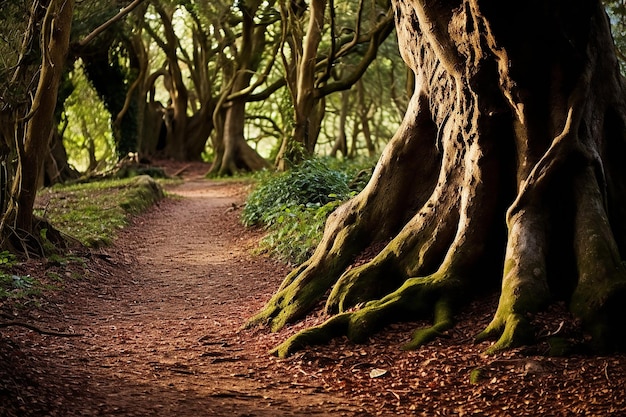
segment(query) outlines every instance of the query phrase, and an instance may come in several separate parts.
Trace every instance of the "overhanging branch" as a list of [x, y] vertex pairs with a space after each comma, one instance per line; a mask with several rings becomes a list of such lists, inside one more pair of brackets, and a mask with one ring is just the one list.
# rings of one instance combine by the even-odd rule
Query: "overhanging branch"
[[130, 4], [126, 7], [121, 10], [118, 14], [101, 25], [89, 34], [77, 44], [81, 47], [85, 46], [99, 35], [105, 31], [111, 26], [123, 18], [143, 2], [145, 0], [135, 0]]

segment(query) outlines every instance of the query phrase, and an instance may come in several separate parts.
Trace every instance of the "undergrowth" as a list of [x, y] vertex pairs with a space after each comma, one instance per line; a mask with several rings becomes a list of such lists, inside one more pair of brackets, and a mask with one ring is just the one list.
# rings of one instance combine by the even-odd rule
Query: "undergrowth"
[[[163, 196], [162, 188], [148, 176], [139, 176], [131, 179], [107, 180], [71, 185], [58, 185], [41, 191], [37, 197], [35, 215], [44, 218], [56, 229], [89, 247], [100, 247], [110, 244], [118, 231], [127, 224], [130, 215], [139, 213], [153, 204]], [[70, 252], [58, 252], [55, 247], [46, 248], [45, 273], [31, 275], [23, 273], [25, 265], [15, 255], [7, 251], [0, 252], [0, 308], [7, 300], [21, 304], [32, 301], [45, 290], [60, 287], [67, 278], [80, 278], [84, 269], [84, 260], [79, 256], [75, 256]], [[41, 234], [43, 245], [54, 245], [47, 239], [48, 229], [42, 229]]]
[[39, 293], [40, 289], [37, 281], [29, 275], [14, 274], [12, 271], [13, 267], [18, 263], [16, 256], [7, 251], [2, 251], [0, 254], [0, 300], [4, 298], [12, 298], [16, 299]]
[[259, 250], [271, 254], [291, 263], [299, 264], [308, 258], [321, 239], [326, 219], [339, 205], [360, 191], [368, 181], [374, 161], [370, 160], [340, 161], [330, 158], [317, 158], [308, 160], [284, 173], [265, 172], [258, 174], [256, 186], [247, 199], [241, 218], [243, 224], [249, 227], [264, 227], [269, 231], [260, 242]]
[[41, 192], [38, 197], [35, 214], [44, 218], [62, 232], [78, 240], [87, 247], [100, 247], [109, 245], [117, 232], [126, 225], [129, 214], [137, 214], [153, 204], [162, 197], [162, 189], [152, 180], [146, 176], [139, 176], [130, 179], [108, 180], [71, 185], [57, 185]]

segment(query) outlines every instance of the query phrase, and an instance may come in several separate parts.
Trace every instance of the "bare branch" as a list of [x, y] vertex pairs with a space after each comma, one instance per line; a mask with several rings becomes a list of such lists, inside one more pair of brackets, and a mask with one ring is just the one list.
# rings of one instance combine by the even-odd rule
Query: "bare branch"
[[118, 14], [106, 22], [101, 25], [89, 34], [82, 40], [77, 44], [82, 47], [86, 45], [99, 35], [105, 31], [111, 26], [123, 18], [129, 13], [142, 3], [145, 0], [135, 0], [130, 4], [126, 7], [121, 10]]

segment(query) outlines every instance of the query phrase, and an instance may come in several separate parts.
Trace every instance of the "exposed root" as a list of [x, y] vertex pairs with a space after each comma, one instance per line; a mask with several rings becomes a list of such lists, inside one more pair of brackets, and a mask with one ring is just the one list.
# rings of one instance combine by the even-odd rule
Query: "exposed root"
[[475, 342], [479, 342], [496, 338], [498, 340], [487, 349], [485, 353], [490, 354], [496, 353], [500, 351], [532, 343], [535, 337], [533, 328], [527, 318], [521, 314], [511, 312], [505, 316], [497, 315], [497, 319], [493, 320], [488, 327], [475, 338]]
[[[246, 326], [249, 327], [260, 324], [268, 325], [273, 332], [280, 329], [286, 324], [302, 317], [311, 310], [331, 286], [335, 283], [341, 272], [345, 268], [348, 260], [355, 254], [348, 250], [339, 253], [334, 246], [326, 247], [320, 245], [313, 257], [290, 273], [283, 281], [277, 292], [267, 303], [264, 308], [249, 320]], [[336, 239], [327, 239], [332, 241], [337, 240], [350, 239], [344, 234], [350, 234], [350, 228], [343, 228]]]
[[385, 325], [393, 321], [417, 319], [434, 313], [435, 319], [433, 326], [421, 331], [417, 331], [412, 340], [402, 349], [414, 349], [441, 335], [441, 333], [452, 326], [452, 307], [457, 299], [457, 295], [463, 288], [457, 277], [437, 273], [425, 278], [410, 278], [397, 290], [378, 300], [372, 301], [359, 310], [342, 313], [331, 318], [323, 324], [301, 331], [288, 339], [271, 352], [283, 358], [308, 345], [323, 344], [340, 335], [346, 335], [351, 342], [358, 343], [365, 343], [370, 335], [378, 331]]
[[434, 307], [434, 316], [433, 325], [430, 327], [419, 329], [415, 331], [410, 342], [402, 346], [402, 350], [414, 350], [437, 338], [445, 336], [443, 332], [449, 329], [454, 325], [453, 312], [453, 308], [450, 302], [446, 298], [442, 298], [437, 301]]
[[579, 278], [577, 287], [573, 294], [570, 307], [575, 316], [581, 319], [585, 329], [591, 337], [594, 350], [607, 350], [626, 349], [626, 335], [623, 330], [623, 319], [626, 315], [626, 269], [620, 258], [619, 250], [613, 236], [603, 203], [602, 195], [594, 178], [594, 171], [589, 168], [577, 178], [577, 187], [576, 202], [578, 209], [576, 214], [574, 244]]
[[398, 288], [404, 279], [395, 266], [391, 258], [379, 255], [375, 259], [365, 264], [352, 269], [346, 272], [338, 281], [334, 286], [326, 302], [325, 311], [328, 314], [335, 314], [339, 312], [344, 312], [357, 305], [380, 297]]
[[[442, 259], [454, 237], [459, 221], [458, 199], [442, 199], [443, 187], [438, 187], [433, 196], [393, 240], [373, 259], [368, 263], [347, 271], [339, 278], [327, 300], [325, 311], [330, 314], [345, 311], [361, 303], [377, 299], [399, 288], [408, 277], [415, 276], [424, 276], [433, 272], [441, 263]], [[445, 202], [441, 205], [435, 205], [440, 198]]]
[[10, 321], [8, 322], [0, 322], [0, 328], [16, 326], [17, 327], [22, 327], [33, 331], [39, 334], [60, 337], [80, 337], [85, 335], [81, 333], [66, 333], [43, 329], [37, 326], [28, 323], [17, 321]]
[[539, 310], [549, 303], [550, 295], [547, 281], [545, 261], [546, 257], [546, 239], [544, 221], [543, 217], [538, 212], [520, 211], [511, 220], [502, 284], [502, 289], [497, 311], [493, 319], [486, 329], [477, 336], [477, 341], [498, 338], [497, 342], [487, 351], [492, 353], [497, 351], [530, 343], [535, 336], [525, 315]]

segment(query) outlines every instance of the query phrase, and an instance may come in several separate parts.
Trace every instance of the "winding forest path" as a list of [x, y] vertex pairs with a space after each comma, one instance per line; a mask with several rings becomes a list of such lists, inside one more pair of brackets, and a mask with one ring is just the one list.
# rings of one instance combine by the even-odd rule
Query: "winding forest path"
[[72, 285], [73, 295], [63, 290], [40, 312], [37, 321], [49, 327], [69, 328], [85, 334], [74, 339], [45, 336], [15, 328], [25, 349], [35, 348], [39, 351], [24, 361], [15, 378], [20, 378], [17, 403], [21, 410], [6, 410], [7, 414], [63, 416], [115, 415], [128, 416], [308, 416], [357, 411], [339, 394], [326, 394], [320, 384], [307, 384], [292, 370], [272, 365], [279, 362], [268, 355], [269, 344], [260, 342], [254, 331], [240, 332], [241, 325], [270, 296], [287, 272], [286, 266], [264, 257], [250, 255], [259, 235], [244, 229], [238, 222], [238, 208], [244, 200], [247, 186], [239, 182], [214, 182], [198, 178], [189, 180], [169, 191], [173, 195], [134, 221], [119, 237], [115, 246], [98, 255], [92, 268], [90, 285]]
[[[239, 330], [246, 319], [266, 302], [288, 271], [287, 265], [251, 253], [261, 235], [243, 228], [237, 219], [248, 188], [245, 183], [233, 181], [208, 181], [195, 176], [168, 190], [173, 196], [136, 219], [121, 234], [113, 247], [94, 253], [83, 267], [89, 279], [67, 280], [63, 290], [54, 292], [39, 306], [21, 314], [47, 328], [80, 333], [80, 337], [45, 336], [19, 327], [4, 328], [0, 334], [0, 416], [259, 416], [479, 415], [484, 416], [531, 415], [581, 415], [626, 416], [626, 356], [551, 358], [519, 350], [496, 356], [483, 356], [485, 345], [472, 345], [472, 336], [489, 322], [496, 298], [471, 305], [449, 336], [415, 352], [400, 352], [396, 347], [406, 340], [416, 324], [396, 325], [374, 337], [368, 345], [355, 346], [341, 339], [282, 360], [267, 355], [268, 350], [295, 330], [320, 320], [314, 316], [275, 335], [263, 330]], [[549, 325], [556, 329], [560, 312], [551, 312]], [[478, 383], [469, 380], [475, 370]]]

